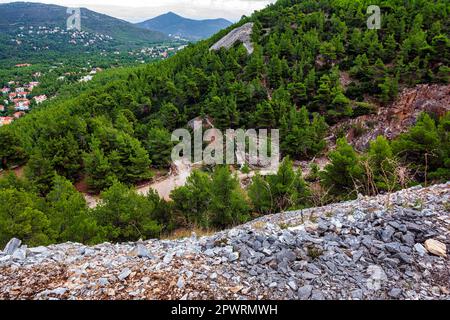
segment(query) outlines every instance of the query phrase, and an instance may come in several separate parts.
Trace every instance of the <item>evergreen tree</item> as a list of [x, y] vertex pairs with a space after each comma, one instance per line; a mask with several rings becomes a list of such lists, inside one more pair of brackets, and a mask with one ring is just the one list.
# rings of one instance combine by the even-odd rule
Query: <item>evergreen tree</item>
[[248, 194], [252, 204], [254, 210], [260, 214], [266, 214], [273, 213], [275, 208], [274, 200], [272, 194], [269, 183], [264, 179], [265, 178], [258, 174], [252, 178], [252, 182], [248, 190]]
[[55, 176], [52, 189], [46, 197], [47, 202], [49, 205], [47, 209], [49, 219], [52, 231], [54, 234], [52, 238], [57, 242], [65, 242], [70, 241], [82, 243], [87, 243], [98, 242], [102, 240], [97, 237], [98, 228], [95, 220], [88, 212], [86, 202], [82, 195], [78, 193], [71, 183], [66, 179], [60, 176]]
[[109, 189], [101, 194], [102, 202], [94, 211], [93, 213], [99, 225], [101, 233], [106, 240], [118, 242], [123, 241], [136, 241], [140, 239], [148, 239], [159, 235], [161, 228], [153, 218], [154, 206], [147, 198], [138, 194], [121, 183], [115, 182]]
[[257, 108], [255, 116], [255, 125], [260, 128], [268, 128], [266, 129], [274, 128], [276, 125], [275, 115], [271, 103], [267, 102], [263, 102], [257, 106]]
[[363, 176], [363, 168], [362, 168], [357, 154], [351, 145], [349, 145], [345, 138], [342, 138], [337, 140], [337, 145], [335, 151], [331, 152], [329, 156], [331, 162], [327, 165], [322, 173], [322, 183], [325, 188], [330, 190], [333, 195], [340, 196], [347, 198], [355, 194], [356, 189], [362, 180]]
[[287, 156], [280, 165], [276, 175], [268, 176], [268, 181], [275, 208], [277, 212], [283, 211], [287, 209], [295, 209], [305, 204], [309, 192], [305, 182], [302, 177], [300, 172], [296, 173], [293, 169], [293, 163]]
[[247, 220], [249, 211], [249, 207], [244, 197], [243, 192], [240, 187], [237, 178], [233, 177], [226, 166], [216, 167], [212, 177], [211, 194], [211, 202], [209, 207], [209, 211], [211, 215], [211, 221], [213, 226], [221, 228], [238, 224]]
[[43, 196], [47, 195], [51, 188], [53, 180], [56, 174], [55, 170], [52, 168], [51, 161], [44, 157], [40, 151], [36, 149], [30, 158], [25, 169], [25, 174], [26, 178], [30, 181], [39, 193]]
[[170, 132], [165, 129], [155, 128], [149, 128], [146, 144], [150, 159], [153, 166], [160, 167], [170, 167], [171, 158], [171, 152], [174, 144], [171, 140], [171, 136]]
[[185, 186], [173, 190], [171, 194], [171, 198], [174, 202], [174, 209], [178, 211], [181, 215], [185, 217], [188, 223], [207, 228], [210, 223], [208, 213], [207, 211], [211, 200], [211, 181], [208, 174], [195, 170], [189, 177]]
[[4, 129], [0, 131], [0, 168], [7, 169], [12, 166], [18, 164], [22, 163], [27, 157], [26, 153], [18, 136], [12, 130]]
[[408, 132], [401, 135], [393, 142], [392, 147], [395, 154], [413, 167], [417, 173], [417, 177], [422, 181], [426, 181], [429, 173], [439, 168], [442, 163], [442, 150], [438, 132], [435, 122], [428, 114], [424, 113], [419, 117], [415, 126], [411, 128]]

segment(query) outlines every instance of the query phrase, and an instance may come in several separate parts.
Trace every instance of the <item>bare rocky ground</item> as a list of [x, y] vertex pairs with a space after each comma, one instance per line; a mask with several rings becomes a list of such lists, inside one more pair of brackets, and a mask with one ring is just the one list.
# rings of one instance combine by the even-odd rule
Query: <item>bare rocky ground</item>
[[71, 243], [34, 248], [22, 247], [17, 239], [11, 241], [0, 255], [0, 299], [315, 299], [450, 299], [450, 265], [448, 255], [450, 240], [450, 183], [425, 188], [417, 187], [391, 194], [374, 197], [361, 197], [357, 200], [323, 207], [266, 216], [241, 226], [206, 237], [192, 237], [179, 240], [154, 240], [117, 244], [104, 243], [92, 247]]
[[407, 130], [416, 123], [418, 116], [423, 112], [428, 112], [440, 117], [450, 111], [450, 85], [422, 84], [414, 87], [404, 89], [393, 103], [385, 107], [380, 107], [375, 114], [365, 115], [339, 123], [330, 130], [335, 133], [339, 128], [346, 127], [348, 131], [346, 136], [350, 143], [358, 150], [365, 150], [369, 146], [369, 142], [375, 140], [380, 134], [391, 140]]

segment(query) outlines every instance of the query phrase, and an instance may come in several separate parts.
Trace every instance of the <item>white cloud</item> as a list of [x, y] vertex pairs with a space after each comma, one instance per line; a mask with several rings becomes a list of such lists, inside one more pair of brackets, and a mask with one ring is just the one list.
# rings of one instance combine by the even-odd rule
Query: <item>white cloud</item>
[[[150, 1], [140, 0], [47, 0], [38, 1], [35, 2], [41, 2], [73, 7], [86, 7], [92, 10], [103, 13], [134, 22], [143, 20], [171, 11], [187, 17], [196, 19], [215, 18], [221, 17], [236, 21], [243, 15], [248, 15], [255, 11], [263, 8], [267, 5], [277, 0], [154, 0]], [[11, 2], [6, 0], [0, 0], [0, 3]]]

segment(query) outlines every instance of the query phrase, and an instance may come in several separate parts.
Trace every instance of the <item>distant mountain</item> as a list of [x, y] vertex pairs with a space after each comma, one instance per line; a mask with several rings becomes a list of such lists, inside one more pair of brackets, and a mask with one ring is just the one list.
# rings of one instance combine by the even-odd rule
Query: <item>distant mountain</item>
[[[30, 48], [43, 48], [55, 51], [64, 51], [65, 44], [77, 38], [70, 32], [66, 32], [66, 26], [68, 15], [66, 7], [36, 3], [22, 2], [13, 2], [15, 3], [0, 4], [0, 45], [6, 45], [13, 53], [14, 45], [22, 45], [18, 52], [22, 51], [28, 44]], [[140, 45], [160, 42], [169, 40], [168, 36], [160, 32], [142, 29], [131, 23], [102, 14], [81, 7], [81, 29], [84, 33], [77, 43], [89, 49], [96, 47], [105, 48], [105, 43], [110, 48], [128, 48]]]
[[176, 36], [190, 40], [199, 40], [208, 38], [222, 29], [226, 28], [233, 23], [225, 19], [194, 20], [182, 17], [172, 12], [170, 12], [137, 24], [137, 26], [151, 30], [159, 31], [167, 35]]

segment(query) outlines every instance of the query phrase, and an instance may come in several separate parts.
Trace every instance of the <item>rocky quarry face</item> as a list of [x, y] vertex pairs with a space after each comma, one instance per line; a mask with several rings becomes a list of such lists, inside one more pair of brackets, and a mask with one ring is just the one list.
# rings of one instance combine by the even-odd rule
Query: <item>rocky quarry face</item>
[[[380, 135], [384, 136], [389, 139], [393, 139], [402, 133], [406, 131], [415, 124], [418, 117], [422, 112], [428, 112], [434, 114], [438, 117], [445, 115], [446, 112], [450, 111], [450, 85], [437, 85], [422, 84], [412, 88], [408, 88], [403, 90], [395, 102], [386, 107], [379, 108], [376, 114], [364, 115], [339, 124], [334, 127], [335, 132], [338, 128], [344, 125], [350, 127], [347, 138], [354, 147], [359, 150], [364, 150], [369, 146], [369, 142], [374, 140]], [[357, 126], [364, 130], [362, 134], [357, 135], [353, 127]]]
[[182, 240], [154, 240], [117, 244], [104, 243], [91, 247], [80, 244], [70, 243], [34, 248], [23, 247], [18, 239], [12, 239], [0, 256], [0, 299], [312, 299], [450, 299], [450, 271], [448, 251], [450, 243], [450, 183], [425, 188], [416, 187], [393, 194], [374, 197], [359, 197], [357, 200], [323, 207], [266, 216], [244, 225], [206, 237], [193, 236]]
[[229, 49], [239, 42], [242, 42], [249, 55], [253, 53], [254, 49], [253, 45], [251, 41], [251, 36], [253, 28], [253, 23], [250, 22], [245, 24], [240, 27], [234, 29], [224, 37], [221, 39], [210, 48], [210, 51], [216, 51], [222, 48]]

